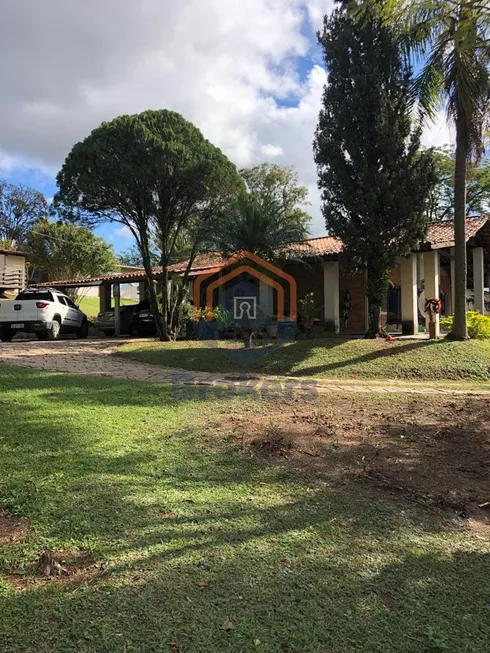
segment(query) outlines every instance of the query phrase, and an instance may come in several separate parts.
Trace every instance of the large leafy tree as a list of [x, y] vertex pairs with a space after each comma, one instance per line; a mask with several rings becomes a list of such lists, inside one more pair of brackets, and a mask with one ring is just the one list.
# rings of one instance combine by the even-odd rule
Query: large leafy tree
[[270, 260], [276, 258], [278, 254], [287, 255], [289, 245], [305, 239], [308, 234], [306, 223], [302, 213], [295, 210], [285, 211], [282, 203], [273, 197], [251, 192], [243, 192], [221, 215], [217, 222], [218, 229], [214, 239], [215, 245], [219, 250], [229, 253], [248, 251]]
[[384, 26], [381, 19], [367, 8], [362, 21], [352, 19], [346, 1], [330, 15], [325, 17], [323, 33], [319, 36], [328, 73], [314, 146], [327, 230], [345, 243], [344, 262], [353, 271], [367, 270], [366, 294], [369, 301], [369, 322], [368, 337], [376, 337], [380, 332], [380, 310], [387, 291], [388, 273], [400, 256], [405, 255], [424, 238], [427, 224], [424, 212], [429, 192], [436, 180], [433, 159], [430, 153], [420, 151], [420, 128], [412, 127], [410, 90], [411, 73], [400, 52], [391, 29]]
[[[120, 263], [123, 264], [138, 267], [143, 267], [143, 258], [140, 251], [137, 246], [133, 245], [128, 249], [123, 251], [119, 256]], [[154, 251], [150, 251], [150, 258], [154, 266], [158, 266], [159, 260], [158, 254]]]
[[72, 225], [55, 222], [42, 221], [37, 223], [35, 228], [29, 233], [26, 244], [29, 262], [33, 269], [45, 274], [49, 280], [68, 280], [82, 278], [115, 272], [119, 269], [119, 264], [111, 246], [101, 238], [96, 236], [88, 229]]
[[174, 331], [173, 319], [176, 314], [176, 305], [181, 299], [178, 294], [173, 305], [170, 300], [167, 282], [161, 285], [162, 296], [161, 313], [154, 284], [154, 274], [151, 255], [153, 243], [157, 245], [160, 263], [165, 277], [169, 264], [173, 261], [176, 244], [183, 231], [192, 235], [188, 271], [214, 215], [242, 184], [235, 166], [190, 123], [177, 113], [165, 110], [157, 110], [129, 116], [122, 116], [97, 128], [82, 142], [74, 146], [57, 177], [59, 191], [55, 197], [55, 207], [66, 217], [91, 225], [108, 221], [120, 223], [128, 227], [135, 239], [149, 282], [149, 296], [161, 339], [170, 339]]
[[18, 186], [0, 180], [0, 240], [20, 248], [25, 244], [28, 233], [36, 222], [46, 217], [48, 212], [48, 205], [43, 195], [36, 190], [22, 185]]
[[[427, 213], [429, 220], [454, 220], [454, 179], [455, 159], [454, 152], [449, 146], [432, 149], [437, 168], [438, 182], [431, 193], [429, 199]], [[477, 215], [490, 212], [490, 160], [484, 159], [479, 162], [472, 162], [468, 165], [467, 184], [466, 211], [467, 215]]]
[[300, 185], [297, 172], [293, 167], [285, 167], [274, 164], [265, 163], [246, 169], [239, 171], [246, 185], [246, 190], [239, 194], [217, 217], [215, 229], [212, 236], [212, 245], [224, 252], [249, 251], [268, 259], [276, 258], [279, 252], [285, 254], [290, 244], [304, 239], [308, 236], [309, 215], [304, 209], [308, 204], [308, 189]]
[[365, 0], [381, 12], [383, 19], [400, 31], [403, 41], [422, 67], [415, 81], [414, 88], [424, 112], [430, 117], [435, 115], [436, 111], [445, 105], [449, 121], [455, 126], [456, 138], [454, 181], [455, 262], [455, 305], [453, 329], [450, 336], [456, 339], [468, 338], [466, 322], [467, 257], [466, 252], [466, 215], [468, 168], [470, 162], [479, 159], [482, 153], [485, 130], [488, 123], [490, 91], [490, 7], [487, 0], [393, 0], [382, 4], [375, 0]]
[[307, 228], [311, 218], [305, 209], [309, 205], [308, 196], [308, 189], [300, 184], [297, 170], [291, 166], [281, 166], [277, 164], [263, 163], [250, 168], [242, 169], [240, 173], [245, 182], [250, 193], [264, 203], [269, 202], [275, 202], [284, 216], [292, 222], [301, 223]]

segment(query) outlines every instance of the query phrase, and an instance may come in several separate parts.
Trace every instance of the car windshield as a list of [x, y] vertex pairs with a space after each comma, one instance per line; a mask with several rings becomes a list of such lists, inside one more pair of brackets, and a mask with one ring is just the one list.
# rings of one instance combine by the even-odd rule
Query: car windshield
[[40, 291], [26, 291], [22, 292], [17, 295], [16, 300], [39, 300], [44, 301], [53, 302], [53, 297], [52, 292], [39, 290]]

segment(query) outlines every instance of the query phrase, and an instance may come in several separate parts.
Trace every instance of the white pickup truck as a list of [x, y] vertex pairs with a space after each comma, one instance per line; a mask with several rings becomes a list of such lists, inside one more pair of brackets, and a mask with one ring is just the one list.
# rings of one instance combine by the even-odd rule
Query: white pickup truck
[[38, 340], [56, 340], [61, 333], [74, 333], [79, 338], [86, 338], [88, 334], [88, 322], [87, 317], [70, 298], [58, 291], [50, 288], [27, 288], [18, 294], [15, 300], [0, 300], [0, 340], [9, 343], [18, 332], [34, 332]]

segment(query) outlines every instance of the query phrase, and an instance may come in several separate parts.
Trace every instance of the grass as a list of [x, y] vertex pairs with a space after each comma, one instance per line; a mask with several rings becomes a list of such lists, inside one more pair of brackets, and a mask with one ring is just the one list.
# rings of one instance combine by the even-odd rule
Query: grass
[[380, 340], [325, 338], [298, 341], [278, 347], [264, 347], [245, 351], [242, 345], [227, 341], [186, 341], [170, 343], [150, 342], [128, 344], [119, 348], [117, 353], [141, 361], [171, 367], [178, 367], [190, 370], [212, 372], [256, 372], [279, 375], [306, 376], [321, 378], [394, 379], [429, 381], [468, 380], [490, 382], [490, 341], [451, 342], [446, 340], [432, 341], [400, 341], [388, 343]]
[[[50, 374], [0, 366], [0, 500], [5, 522], [23, 524], [18, 537], [0, 537], [0, 650], [4, 653], [130, 652], [211, 653], [280, 652], [331, 653], [457, 652], [487, 653], [490, 630], [488, 617], [490, 558], [490, 543], [472, 533], [431, 518], [414, 503], [366, 494], [358, 482], [327, 483], [287, 462], [265, 460], [237, 445], [234, 415], [244, 419], [267, 414], [268, 402], [254, 396], [210, 395], [206, 388], [181, 388], [89, 377]], [[74, 573], [44, 581], [31, 565], [48, 548]], [[362, 410], [397, 412], [396, 401], [407, 401], [391, 397], [348, 398]], [[301, 407], [311, 415], [327, 397]]]
[[[86, 314], [89, 319], [94, 320], [98, 315], [100, 311], [100, 301], [98, 297], [84, 297], [77, 302], [81, 310]], [[124, 299], [121, 301], [121, 305], [135, 304], [137, 302], [130, 300]]]

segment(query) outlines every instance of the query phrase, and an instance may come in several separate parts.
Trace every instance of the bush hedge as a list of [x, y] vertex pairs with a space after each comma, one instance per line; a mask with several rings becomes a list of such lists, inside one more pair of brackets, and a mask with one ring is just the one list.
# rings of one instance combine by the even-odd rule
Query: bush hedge
[[[467, 325], [470, 338], [479, 339], [490, 339], [490, 316], [486, 316], [476, 311], [469, 311], [467, 314]], [[449, 316], [441, 318], [441, 325], [448, 333], [452, 330], [454, 318], [453, 316]]]

